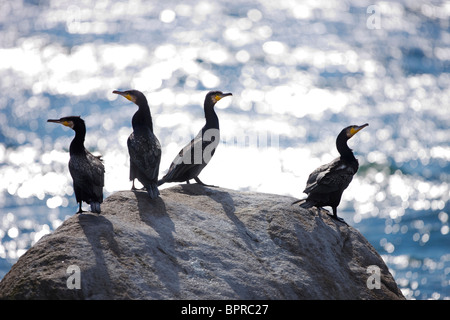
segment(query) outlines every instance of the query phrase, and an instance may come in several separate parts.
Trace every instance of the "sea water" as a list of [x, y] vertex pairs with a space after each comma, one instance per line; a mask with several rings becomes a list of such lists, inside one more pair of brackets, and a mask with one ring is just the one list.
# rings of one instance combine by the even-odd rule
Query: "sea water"
[[221, 129], [221, 142], [214, 157], [201, 175], [203, 182], [227, 188], [280, 194], [301, 198], [309, 172], [338, 156], [334, 141], [341, 129], [352, 124], [370, 124], [349, 141], [361, 167], [343, 197], [337, 213], [364, 235], [382, 256], [407, 299], [450, 299], [449, 203], [450, 191], [450, 3], [443, 1], [430, 2], [407, 0], [394, 2], [261, 0], [229, 1], [51, 1], [38, 1], [0, 1], [0, 280], [8, 272], [14, 262], [44, 235], [50, 233], [78, 210], [67, 165], [69, 159], [68, 148], [74, 134], [69, 128], [45, 122], [50, 118], [79, 115], [85, 119], [87, 128], [86, 147], [92, 152], [103, 156], [106, 170], [104, 196], [132, 187], [128, 179], [129, 162], [126, 141], [131, 131], [131, 117], [137, 109], [131, 102], [112, 94], [113, 90], [139, 89], [148, 97], [156, 134], [163, 148], [160, 177], [164, 174], [176, 154], [204, 125], [203, 100], [209, 89], [234, 93], [216, 104]]

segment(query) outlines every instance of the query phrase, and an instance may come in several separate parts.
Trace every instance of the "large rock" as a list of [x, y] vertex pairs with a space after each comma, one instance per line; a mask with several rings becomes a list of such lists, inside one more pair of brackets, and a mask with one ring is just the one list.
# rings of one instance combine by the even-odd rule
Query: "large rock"
[[[63, 223], [57, 230], [41, 239], [20, 258], [0, 284], [0, 298], [15, 299], [249, 299], [400, 299], [404, 298], [380, 256], [362, 235], [355, 229], [332, 219], [325, 212], [314, 208], [307, 210], [291, 205], [293, 198], [284, 196], [204, 187], [197, 185], [178, 185], [161, 191], [160, 199], [150, 200], [145, 191], [123, 191], [115, 193], [104, 201], [101, 215], [87, 213], [74, 215]], [[381, 288], [368, 289], [373, 282], [367, 267], [379, 266]]]

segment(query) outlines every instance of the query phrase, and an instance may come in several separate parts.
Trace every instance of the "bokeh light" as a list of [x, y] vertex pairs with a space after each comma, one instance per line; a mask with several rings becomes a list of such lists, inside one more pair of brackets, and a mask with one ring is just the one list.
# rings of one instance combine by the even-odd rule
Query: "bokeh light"
[[1, 1], [0, 74], [0, 238], [0, 279], [15, 260], [44, 235], [52, 231], [77, 210], [67, 165], [69, 145], [74, 133], [65, 127], [45, 123], [47, 119], [80, 114], [87, 124], [86, 147], [95, 154], [101, 154], [106, 168], [104, 195], [131, 187], [128, 177], [129, 163], [126, 143], [136, 106], [112, 94], [112, 90], [133, 88], [143, 91], [148, 98], [156, 133], [163, 147], [160, 175], [164, 174], [175, 155], [200, 129], [204, 123], [202, 105], [206, 91], [216, 89], [233, 93], [233, 97], [216, 105], [221, 127], [221, 144], [211, 162], [202, 173], [202, 180], [226, 188], [274, 193], [300, 198], [310, 171], [339, 155], [334, 146], [336, 136], [344, 126], [369, 122], [370, 126], [348, 142], [360, 163], [360, 170], [343, 196], [339, 211], [344, 218], [363, 233], [382, 255], [407, 299], [450, 299], [449, 212], [450, 184], [450, 63], [449, 4], [444, 1], [423, 2], [405, 1], [375, 3], [381, 16], [380, 29], [369, 29], [366, 24], [368, 3], [357, 1], [271, 1], [267, 0], [156, 2], [100, 0], [92, 2], [76, 1]]

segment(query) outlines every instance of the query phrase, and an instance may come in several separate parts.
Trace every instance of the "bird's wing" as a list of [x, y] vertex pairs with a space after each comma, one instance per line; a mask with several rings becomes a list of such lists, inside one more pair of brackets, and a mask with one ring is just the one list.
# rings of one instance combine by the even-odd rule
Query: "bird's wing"
[[131, 161], [135, 165], [146, 175], [149, 180], [157, 180], [159, 171], [159, 167], [161, 156], [161, 147], [159, 142], [155, 135], [149, 131], [147, 135], [145, 135], [132, 133], [129, 137], [127, 141], [128, 149]]
[[172, 162], [167, 173], [164, 177], [165, 180], [169, 181], [173, 179], [177, 179], [182, 176], [188, 171], [194, 167], [202, 163], [202, 141], [201, 136], [198, 135], [193, 139], [183, 148], [180, 151]]
[[103, 195], [104, 177], [105, 169], [103, 164], [99, 157], [94, 156], [86, 150], [87, 154], [87, 157], [89, 161], [90, 165], [90, 169], [93, 185], [94, 183], [94, 192], [97, 198], [101, 203], [103, 199]]
[[194, 138], [183, 148], [179, 152], [171, 164], [167, 173], [162, 180], [167, 181], [181, 181], [191, 179], [196, 177], [211, 159], [215, 152], [215, 150], [220, 141], [218, 130], [213, 132], [214, 134], [210, 136], [210, 134], [204, 134], [205, 128], [202, 128]]
[[327, 193], [339, 190], [343, 190], [348, 186], [356, 172], [354, 166], [349, 165], [340, 160], [340, 158], [336, 158], [336, 159], [329, 163], [321, 166], [314, 170], [310, 175], [308, 179], [304, 193], [308, 194], [312, 192], [317, 193]]
[[89, 194], [97, 200], [101, 202], [103, 198], [104, 174], [105, 170], [102, 161], [97, 157], [93, 156], [90, 152], [86, 150], [86, 157], [82, 156], [75, 156], [70, 158], [69, 165], [69, 170], [74, 182], [74, 186], [83, 189], [83, 192]]
[[96, 157], [86, 150], [87, 156], [87, 158], [90, 164], [89, 168], [93, 183], [98, 186], [104, 187], [104, 177], [105, 169], [102, 161], [100, 157]]

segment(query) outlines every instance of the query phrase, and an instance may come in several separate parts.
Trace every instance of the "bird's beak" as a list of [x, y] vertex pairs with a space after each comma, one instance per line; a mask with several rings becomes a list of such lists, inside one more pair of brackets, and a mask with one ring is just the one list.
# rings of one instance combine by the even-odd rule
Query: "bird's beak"
[[59, 119], [48, 119], [47, 122], [56, 123], [58, 123], [68, 127], [71, 127], [71, 123], [70, 123], [67, 121], [63, 121]]
[[232, 93], [221, 93], [223, 94], [219, 94], [214, 97], [216, 102], [217, 102], [223, 98], [227, 96], [232, 96]]
[[367, 122], [366, 124], [364, 124], [360, 126], [356, 126], [352, 128], [351, 128], [350, 132], [351, 136], [355, 135], [358, 132], [369, 125]]
[[47, 122], [57, 123], [61, 123], [62, 122], [58, 119], [48, 119]]
[[135, 98], [129, 94], [128, 93], [116, 90], [115, 89], [112, 93], [120, 95], [133, 102], [135, 102]]
[[118, 91], [119, 90], [115, 90], [111, 93], [122, 95], [124, 95], [124, 92]]

